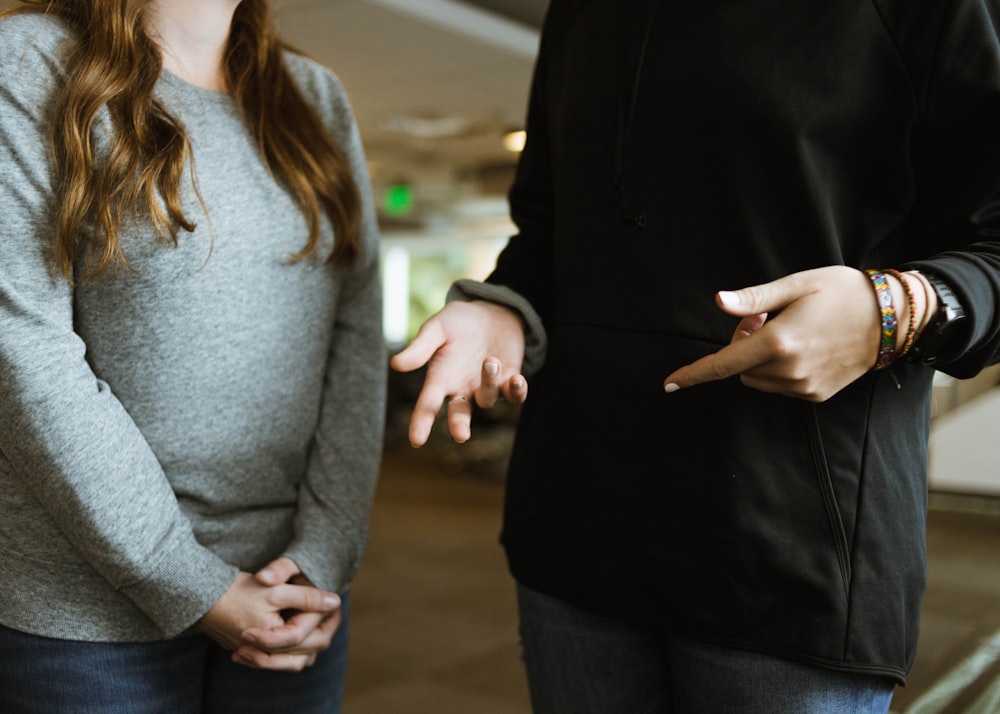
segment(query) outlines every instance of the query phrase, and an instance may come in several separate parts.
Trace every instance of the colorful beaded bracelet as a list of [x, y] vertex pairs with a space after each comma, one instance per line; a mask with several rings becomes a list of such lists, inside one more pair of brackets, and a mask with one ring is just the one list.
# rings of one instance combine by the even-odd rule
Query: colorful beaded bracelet
[[876, 370], [883, 369], [891, 364], [895, 358], [895, 348], [897, 325], [897, 319], [890, 287], [884, 272], [873, 270], [866, 271], [874, 287], [881, 315], [881, 336], [878, 354], [875, 366]]

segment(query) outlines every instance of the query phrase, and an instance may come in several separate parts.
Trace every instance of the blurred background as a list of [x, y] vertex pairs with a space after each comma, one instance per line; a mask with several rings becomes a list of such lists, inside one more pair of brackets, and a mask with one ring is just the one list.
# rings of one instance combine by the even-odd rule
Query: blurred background
[[[403, 346], [423, 320], [441, 306], [449, 283], [460, 277], [484, 278], [512, 228], [505, 203], [521, 143], [528, 88], [547, 0], [271, 0], [284, 38], [337, 73], [349, 92], [367, 151], [382, 231], [385, 336], [392, 352]], [[426, 447], [414, 451], [405, 440], [408, 415], [423, 376], [391, 374], [385, 458], [372, 524], [372, 542], [352, 595], [352, 646], [345, 709], [347, 713], [519, 714], [530, 710], [519, 660], [513, 588], [497, 541], [506, 459], [517, 415], [513, 410], [478, 415], [474, 440], [459, 447], [438, 431]], [[909, 687], [897, 691], [894, 712], [988, 714], [1000, 713], [1000, 438], [1000, 372], [992, 370], [962, 383], [941, 375], [936, 379], [931, 456], [931, 507], [928, 520], [929, 585], [923, 613], [923, 636]]]
[[450, 279], [462, 276], [485, 277], [510, 229], [505, 197], [521, 145], [528, 86], [538, 43], [538, 32], [547, 3], [542, 0], [275, 0], [272, 5], [286, 39], [336, 72], [348, 89], [365, 143], [382, 227], [386, 293], [385, 331], [390, 343], [404, 343], [423, 319], [440, 306]]

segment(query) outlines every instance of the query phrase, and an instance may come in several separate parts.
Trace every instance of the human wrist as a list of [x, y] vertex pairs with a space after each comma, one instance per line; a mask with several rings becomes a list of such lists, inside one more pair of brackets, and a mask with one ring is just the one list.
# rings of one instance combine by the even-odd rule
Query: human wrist
[[898, 318], [896, 310], [896, 301], [888, 275], [880, 270], [869, 269], [864, 271], [869, 280], [873, 290], [879, 312], [879, 340], [874, 369], [879, 370], [886, 368], [896, 359], [896, 349], [898, 329]]
[[902, 271], [891, 269], [864, 270], [873, 288], [879, 312], [879, 344], [874, 369], [883, 369], [910, 353], [937, 306], [936, 293], [926, 277], [915, 271]]
[[902, 273], [911, 281], [918, 306], [918, 319], [916, 331], [918, 337], [922, 334], [932, 316], [938, 309], [937, 293], [930, 284], [925, 275], [914, 270]]
[[895, 359], [900, 359], [909, 353], [923, 324], [926, 313], [927, 294], [919, 280], [911, 274], [892, 269], [884, 269], [884, 273], [892, 291], [898, 322], [895, 347]]
[[475, 299], [468, 301], [469, 304], [481, 307], [489, 316], [489, 318], [504, 323], [509, 327], [516, 327], [523, 332], [526, 331], [527, 327], [523, 315], [513, 307], [486, 299]]

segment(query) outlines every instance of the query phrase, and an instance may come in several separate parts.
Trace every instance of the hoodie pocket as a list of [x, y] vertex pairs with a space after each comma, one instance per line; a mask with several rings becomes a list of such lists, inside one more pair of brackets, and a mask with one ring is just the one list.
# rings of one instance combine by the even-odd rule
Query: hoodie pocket
[[810, 445], [820, 492], [822, 496], [831, 535], [839, 563], [845, 598], [849, 597], [851, 578], [850, 550], [844, 524], [837, 501], [832, 477], [824, 446], [815, 405], [807, 403], [808, 413], [807, 426]]

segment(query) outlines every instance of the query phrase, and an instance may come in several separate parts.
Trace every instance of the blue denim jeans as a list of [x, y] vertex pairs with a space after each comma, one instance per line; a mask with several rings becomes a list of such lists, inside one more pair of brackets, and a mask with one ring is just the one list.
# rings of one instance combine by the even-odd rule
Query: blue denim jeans
[[285, 711], [300, 714], [337, 714], [340, 710], [346, 666], [348, 633], [348, 598], [343, 595], [343, 620], [330, 648], [319, 655], [314, 666], [297, 673], [256, 670], [231, 662], [230, 653], [205, 636], [182, 637], [173, 640], [143, 643], [101, 643], [60, 640], [31, 635], [0, 626], [0, 713], [9, 714], [272, 714]]
[[518, 585], [521, 639], [534, 714], [831, 714], [887, 714], [895, 683], [887, 678], [838, 672], [748, 651], [732, 649], [654, 632], [647, 628], [579, 610], [562, 601]]

